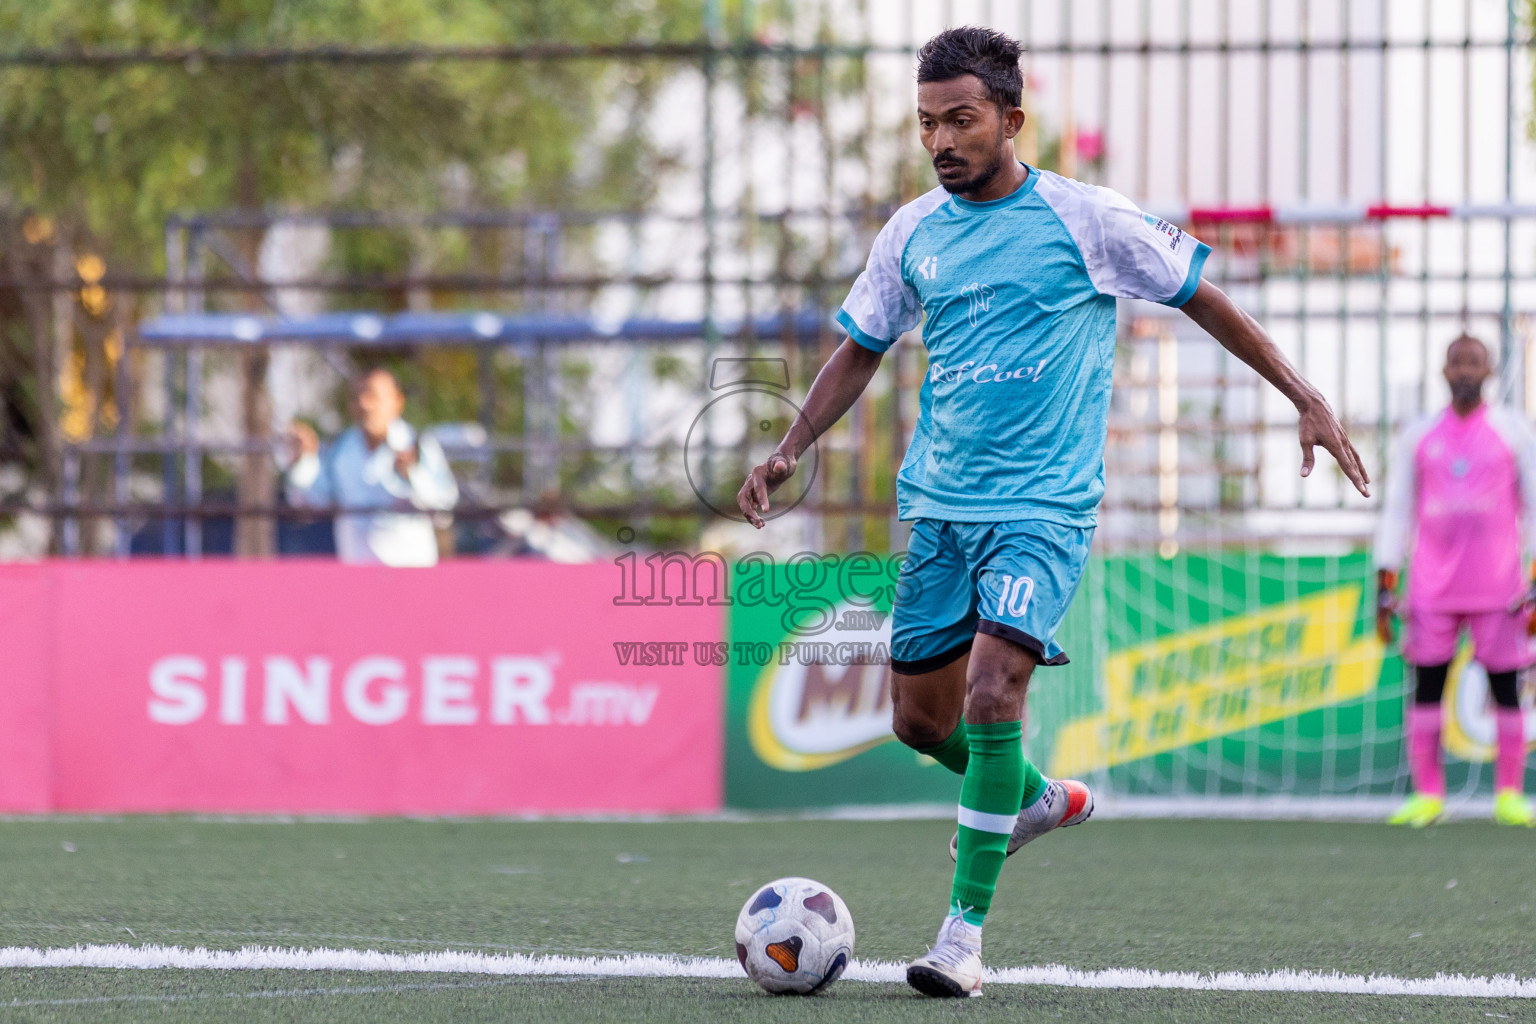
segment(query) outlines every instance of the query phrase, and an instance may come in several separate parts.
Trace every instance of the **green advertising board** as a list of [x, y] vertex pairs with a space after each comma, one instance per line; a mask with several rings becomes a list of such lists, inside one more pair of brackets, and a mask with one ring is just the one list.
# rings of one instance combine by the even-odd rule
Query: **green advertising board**
[[[1058, 638], [1073, 660], [1066, 666], [1039, 669], [1030, 688], [1026, 749], [1048, 774], [1089, 778], [1122, 793], [1178, 795], [1351, 794], [1391, 792], [1402, 785], [1402, 665], [1373, 636], [1374, 583], [1368, 554], [1291, 557], [1238, 551], [1094, 558]], [[797, 593], [794, 601], [735, 601], [727, 624], [733, 655], [727, 674], [726, 803], [744, 809], [954, 801], [957, 778], [894, 740], [890, 730], [889, 591], [849, 584], [846, 574], [765, 565], [763, 585]], [[1452, 723], [1446, 735], [1463, 737], [1461, 758], [1487, 759], [1474, 722], [1463, 729]]]
[[[866, 804], [949, 802], [955, 798], [954, 775], [895, 741], [891, 731], [889, 648], [894, 571], [891, 559], [868, 555], [826, 556], [819, 570], [808, 559], [761, 567], [768, 580], [755, 590], [738, 584], [726, 626], [732, 655], [726, 683], [726, 805], [738, 808], [784, 808]], [[868, 573], [841, 571], [849, 559], [867, 561]], [[753, 599], [767, 592], [772, 600]]]
[[1151, 555], [1110, 557], [1095, 565], [1096, 624], [1104, 640], [1092, 684], [1068, 694], [1042, 692], [1040, 742], [1033, 750], [1050, 774], [1096, 775], [1116, 792], [1179, 795], [1339, 795], [1391, 791], [1398, 783], [1402, 761], [1402, 670], [1374, 636], [1374, 572], [1365, 552], [1339, 557], [1284, 557], [1256, 552], [1236, 551], [1162, 558]]

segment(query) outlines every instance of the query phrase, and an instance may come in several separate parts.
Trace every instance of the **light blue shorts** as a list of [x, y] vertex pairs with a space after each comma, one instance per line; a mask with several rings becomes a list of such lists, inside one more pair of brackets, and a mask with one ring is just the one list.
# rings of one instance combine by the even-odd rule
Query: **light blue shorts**
[[1039, 520], [974, 523], [919, 519], [914, 523], [906, 557], [899, 576], [893, 613], [892, 669], [908, 676], [933, 671], [968, 653], [977, 631], [1007, 639], [1033, 652], [1044, 665], [1065, 665], [1069, 660], [1054, 638], [1081, 580], [1088, 559], [1094, 528], [1066, 526]]

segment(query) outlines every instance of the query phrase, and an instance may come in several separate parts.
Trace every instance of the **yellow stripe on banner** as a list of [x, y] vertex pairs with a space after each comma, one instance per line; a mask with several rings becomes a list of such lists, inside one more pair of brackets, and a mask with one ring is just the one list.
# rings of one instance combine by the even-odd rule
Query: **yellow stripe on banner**
[[1057, 732], [1049, 774], [1062, 777], [1138, 760], [1361, 696], [1377, 685], [1384, 650], [1372, 632], [1355, 638], [1363, 586], [1350, 585], [1121, 651], [1107, 658], [1105, 669], [1105, 711], [1068, 723]]

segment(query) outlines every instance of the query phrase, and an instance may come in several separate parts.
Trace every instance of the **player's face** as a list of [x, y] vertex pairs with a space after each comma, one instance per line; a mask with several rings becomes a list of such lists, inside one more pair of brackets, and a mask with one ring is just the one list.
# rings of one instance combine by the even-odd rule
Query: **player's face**
[[404, 407], [404, 397], [398, 385], [392, 376], [383, 372], [376, 372], [369, 375], [360, 384], [356, 393], [355, 404], [358, 423], [365, 435], [374, 440], [382, 439], [386, 434], [390, 425], [402, 415]]
[[1004, 113], [990, 97], [980, 79], [972, 75], [965, 75], [952, 80], [920, 83], [918, 87], [918, 116], [922, 141], [932, 159], [940, 184], [951, 193], [970, 193], [985, 187], [1013, 156], [1007, 141], [1018, 128], [1010, 123], [1014, 114], [1022, 124], [1023, 112], [1017, 108]]
[[1479, 398], [1484, 383], [1491, 373], [1491, 367], [1487, 350], [1480, 342], [1469, 340], [1453, 343], [1447, 353], [1444, 375], [1450, 388], [1454, 400], [1461, 405], [1475, 404]]

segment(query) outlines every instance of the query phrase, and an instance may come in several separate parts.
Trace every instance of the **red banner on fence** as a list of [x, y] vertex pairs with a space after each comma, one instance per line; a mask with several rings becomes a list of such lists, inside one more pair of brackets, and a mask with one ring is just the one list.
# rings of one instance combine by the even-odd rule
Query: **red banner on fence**
[[[614, 565], [570, 566], [514, 561], [446, 564], [426, 571], [314, 563], [80, 563], [0, 568], [0, 665], [6, 681], [0, 707], [0, 806], [20, 810], [306, 812], [465, 814], [536, 812], [677, 812], [715, 809], [721, 804], [721, 670], [691, 652], [721, 640], [720, 609], [698, 606], [616, 606], [620, 577]], [[669, 658], [619, 658], [634, 643], [671, 644]]]

